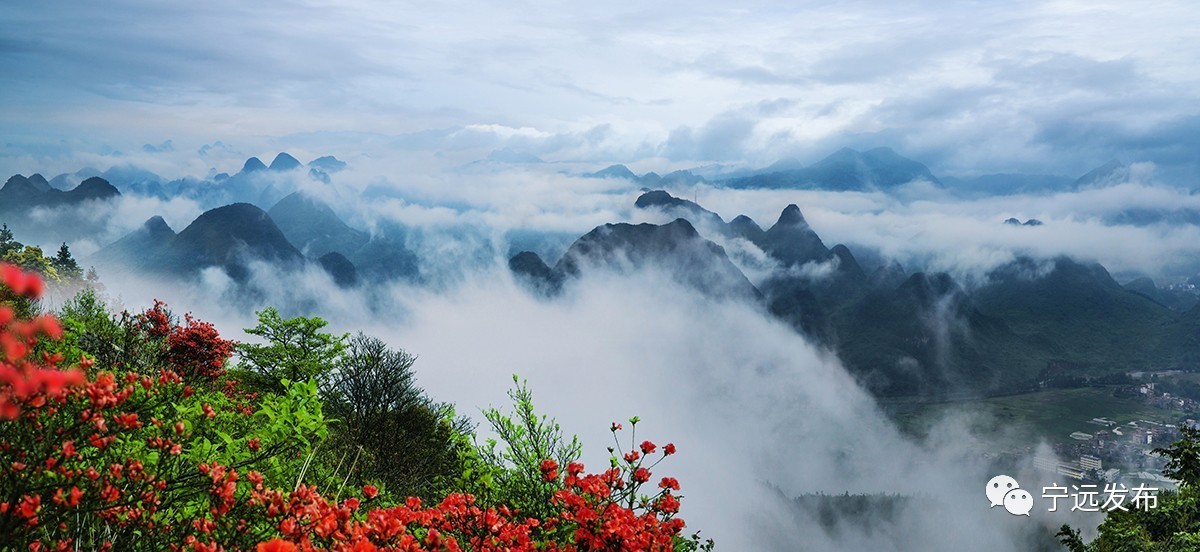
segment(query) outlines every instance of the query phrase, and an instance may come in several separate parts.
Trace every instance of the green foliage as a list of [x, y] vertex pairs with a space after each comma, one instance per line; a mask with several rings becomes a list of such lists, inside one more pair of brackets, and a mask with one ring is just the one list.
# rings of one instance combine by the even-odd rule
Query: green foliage
[[459, 459], [463, 467], [463, 474], [457, 486], [480, 497], [485, 504], [505, 504], [533, 517], [549, 515], [554, 485], [543, 480], [540, 466], [543, 459], [552, 459], [560, 466], [565, 466], [579, 459], [581, 446], [576, 435], [567, 441], [558, 423], [545, 415], [539, 416], [535, 411], [527, 384], [514, 375], [514, 388], [507, 391], [516, 411], [511, 416], [495, 408], [485, 409], [484, 415], [497, 438], [463, 449]]
[[251, 383], [273, 392], [281, 392], [283, 380], [302, 381], [312, 378], [323, 379], [337, 364], [345, 348], [346, 335], [336, 336], [321, 331], [328, 323], [322, 319], [315, 317], [298, 317], [283, 319], [275, 308], [268, 308], [258, 313], [258, 325], [253, 328], [247, 328], [245, 332], [265, 339], [265, 344], [243, 343], [238, 345], [237, 350], [242, 363], [241, 367], [250, 371], [255, 377]]
[[18, 251], [24, 248], [23, 244], [15, 240], [14, 234], [6, 223], [0, 226], [0, 259], [6, 258], [11, 252]]
[[[0, 382], [1, 467], [0, 548], [158, 550], [165, 541], [199, 549], [278, 549], [289, 541], [335, 549], [350, 544], [408, 542], [404, 549], [502, 549], [541, 550], [579, 543], [592, 550], [640, 549], [713, 550], [713, 543], [680, 534], [678, 482], [667, 477], [653, 490], [650, 470], [676, 449], [668, 443], [652, 461], [657, 446], [646, 440], [624, 457], [627, 465], [585, 476], [578, 439], [566, 440], [557, 422], [535, 412], [527, 385], [514, 376], [513, 415], [491, 408], [484, 413], [498, 438], [477, 447], [468, 425], [449, 406], [431, 402], [413, 380], [414, 356], [359, 333], [342, 350], [343, 339], [320, 333], [320, 319], [285, 320], [268, 311], [258, 334], [276, 338], [260, 348], [256, 374], [275, 375], [308, 370], [314, 377], [276, 380], [276, 390], [259, 394], [222, 369], [234, 347], [210, 325], [186, 315], [183, 325], [159, 302], [140, 314], [111, 315], [96, 290], [86, 289], [63, 305], [60, 325], [53, 314], [37, 319], [39, 342], [20, 351]], [[319, 351], [298, 367], [285, 365], [294, 359], [271, 347], [313, 345]], [[5, 322], [0, 332], [7, 344], [17, 338]], [[11, 272], [4, 276], [15, 291], [25, 287]], [[13, 383], [30, 381], [42, 386], [31, 393]], [[205, 360], [208, 370], [188, 370], [194, 359]], [[431, 508], [408, 496], [428, 495]], [[332, 358], [337, 369], [321, 368]], [[344, 419], [326, 418], [327, 409]], [[368, 500], [370, 511], [358, 510]]]
[[1180, 486], [1193, 487], [1200, 485], [1200, 430], [1181, 424], [1179, 427], [1182, 437], [1168, 447], [1154, 449], [1153, 453], [1170, 458], [1163, 471], [1164, 475], [1180, 482]]
[[71, 254], [68, 245], [64, 242], [60, 247], [55, 257], [49, 260], [51, 265], [62, 279], [69, 281], [77, 281], [83, 278], [83, 271]]
[[121, 366], [129, 364], [124, 359], [123, 351], [133, 348], [130, 343], [129, 327], [111, 314], [106, 303], [93, 288], [85, 288], [63, 304], [58, 315], [60, 322], [66, 331], [63, 339], [59, 344], [69, 361], [73, 362], [78, 361], [80, 353], [85, 351], [102, 366]]
[[1169, 447], [1157, 449], [1153, 452], [1170, 458], [1163, 474], [1181, 481], [1179, 490], [1158, 492], [1156, 507], [1151, 509], [1132, 508], [1127, 511], [1111, 511], [1100, 526], [1098, 538], [1089, 543], [1084, 543], [1078, 531], [1064, 524], [1057, 535], [1060, 541], [1070, 552], [1136, 552], [1141, 551], [1174, 552], [1194, 551], [1200, 549], [1200, 450], [1200, 430], [1180, 425], [1183, 436]]
[[37, 272], [47, 279], [52, 281], [56, 281], [60, 280], [60, 276], [54, 267], [52, 260], [43, 256], [43, 250], [39, 247], [27, 245], [20, 249], [12, 249], [5, 253], [1, 260], [18, 266], [26, 270]]
[[[272, 483], [294, 485], [306, 453], [314, 450], [330, 435], [316, 381], [279, 381], [281, 392], [260, 397], [239, 391], [237, 380], [226, 377], [211, 382], [189, 386], [190, 394], [169, 405], [170, 411], [146, 411], [147, 418], [182, 420], [191, 439], [183, 455], [197, 463], [216, 461], [224, 465], [253, 465]], [[119, 316], [110, 314], [102, 298], [93, 289], [84, 289], [63, 305], [58, 317], [64, 330], [62, 339], [53, 343], [54, 352], [62, 353], [69, 362], [76, 362], [85, 354], [101, 367], [128, 371], [153, 377], [166, 367], [166, 337], [147, 330], [145, 319], [124, 312]], [[145, 443], [133, 442], [129, 454], [135, 459], [146, 453]], [[149, 312], [162, 312], [165, 320], [173, 324], [173, 317], [159, 305]], [[248, 444], [255, 440], [254, 451]]]
[[332, 443], [333, 449], [360, 469], [352, 475], [355, 485], [377, 480], [393, 492], [432, 499], [438, 498], [440, 482], [457, 473], [458, 446], [454, 435], [470, 430], [466, 421], [455, 417], [452, 407], [431, 401], [415, 383], [412, 367], [416, 357], [402, 350], [390, 350], [382, 340], [359, 333], [351, 339], [336, 371], [331, 375], [324, 394], [330, 411], [339, 421], [339, 435]]

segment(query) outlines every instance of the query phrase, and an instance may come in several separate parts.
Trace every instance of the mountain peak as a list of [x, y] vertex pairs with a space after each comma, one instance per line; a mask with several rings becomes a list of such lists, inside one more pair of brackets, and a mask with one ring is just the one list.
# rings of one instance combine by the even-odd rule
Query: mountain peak
[[93, 176], [84, 180], [75, 188], [68, 193], [72, 196], [79, 199], [96, 199], [117, 196], [121, 195], [120, 192], [105, 179], [97, 176]]
[[289, 242], [265, 211], [249, 203], [236, 203], [210, 210], [202, 214], [178, 235], [175, 242], [197, 261], [219, 264], [226, 264], [235, 260], [240, 252], [244, 251], [260, 258], [283, 260], [299, 259], [302, 255]]
[[332, 251], [319, 257], [318, 263], [333, 279], [335, 283], [344, 288], [355, 286], [359, 281], [357, 270], [353, 263], [342, 254], [336, 251]]
[[143, 225], [143, 229], [151, 235], [154, 236], [174, 236], [175, 233], [161, 216], [155, 215], [146, 221]]
[[36, 188], [29, 179], [20, 174], [15, 174], [9, 178], [1, 189], [9, 193], [21, 192], [24, 193], [32, 193], [37, 191]]
[[546, 161], [530, 153], [517, 151], [506, 147], [506, 148], [490, 152], [487, 158], [488, 161], [496, 163], [519, 164], [540, 164]]
[[301, 167], [302, 165], [296, 158], [285, 152], [280, 152], [270, 164], [269, 169], [273, 171], [283, 171]]
[[807, 226], [807, 222], [797, 205], [793, 204], [789, 204], [782, 212], [776, 224], [777, 225], [791, 226], [794, 225], [803, 225]]
[[334, 156], [322, 156], [310, 162], [309, 167], [315, 168], [327, 173], [333, 173], [344, 169], [348, 166], [345, 162], [338, 159]]
[[1116, 159], [1112, 159], [1107, 162], [1076, 179], [1073, 184], [1076, 188], [1092, 185], [1116, 183], [1118, 179], [1125, 175], [1126, 166]]
[[53, 187], [49, 183], [41, 174], [36, 173], [28, 177], [28, 181], [38, 190], [44, 192], [50, 191]]
[[631, 171], [628, 167], [622, 164], [614, 164], [596, 172], [584, 174], [586, 177], [599, 178], [624, 178], [632, 180], [637, 180], [637, 175]]
[[267, 167], [261, 160], [256, 157], [249, 157], [244, 164], [241, 170], [242, 173], [249, 173], [267, 169]]

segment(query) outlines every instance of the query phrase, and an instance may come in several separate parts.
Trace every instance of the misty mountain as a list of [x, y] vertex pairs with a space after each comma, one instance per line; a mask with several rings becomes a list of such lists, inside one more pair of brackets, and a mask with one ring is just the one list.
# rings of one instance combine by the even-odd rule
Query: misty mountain
[[639, 176], [634, 173], [624, 165], [617, 164], [598, 171], [581, 175], [590, 178], [621, 178], [630, 180], [647, 188], [659, 188], [669, 186], [678, 186], [685, 187], [707, 182], [703, 177], [688, 170], [677, 170], [665, 175], [660, 175], [654, 172], [649, 172]]
[[33, 175], [37, 178], [28, 178], [18, 174], [10, 177], [0, 189], [0, 214], [13, 214], [35, 208], [50, 208], [68, 206], [75, 206], [87, 201], [106, 200], [121, 196], [120, 192], [107, 181], [99, 177], [89, 177], [72, 189], [65, 191], [54, 188], [40, 175]]
[[784, 209], [776, 223], [765, 231], [744, 215], [724, 225], [718, 215], [693, 202], [656, 190], [640, 196], [634, 206], [696, 221], [695, 227], [679, 219], [670, 225], [605, 225], [582, 237], [553, 268], [530, 252], [512, 257], [509, 267], [540, 290], [554, 290], [583, 267], [622, 271], [650, 264], [688, 267], [690, 273], [703, 263], [679, 262], [678, 252], [665, 244], [703, 240], [698, 234], [710, 231], [712, 239], [742, 237], [780, 263], [757, 287], [770, 312], [803, 334], [836, 351], [849, 370], [875, 395], [951, 396], [1037, 388], [1040, 383], [1066, 372], [1084, 376], [1100, 376], [1134, 366], [1166, 368], [1200, 360], [1200, 307], [1182, 313], [1149, 296], [1144, 282], [1137, 293], [1119, 286], [1102, 266], [1061, 258], [1047, 260], [1019, 259], [992, 271], [983, 284], [968, 289], [946, 274], [908, 273], [894, 261], [879, 262], [869, 275], [845, 244], [828, 248], [794, 204]]
[[35, 173], [27, 178], [28, 181], [32, 186], [36, 190], [43, 193], [48, 192], [53, 189], [53, 188], [45, 178], [41, 174]]
[[691, 223], [683, 218], [667, 224], [608, 224], [598, 227], [576, 240], [551, 270], [536, 254], [524, 252], [510, 260], [510, 267], [522, 276], [547, 289], [558, 288], [558, 282], [577, 277], [588, 271], [599, 270], [623, 273], [645, 268], [656, 268], [664, 271], [678, 282], [710, 296], [756, 300], [762, 296], [740, 270], [730, 261], [722, 247], [700, 236]]
[[350, 227], [338, 217], [330, 206], [301, 192], [295, 192], [285, 197], [271, 207], [268, 213], [278, 227], [293, 245], [311, 257], [316, 258], [321, 257], [331, 252], [337, 252], [347, 257], [355, 253], [369, 241], [370, 237], [367, 233]]
[[286, 152], [279, 152], [268, 166], [257, 157], [247, 158], [239, 171], [231, 175], [213, 170], [205, 178], [187, 177], [168, 180], [150, 171], [131, 165], [117, 165], [103, 172], [85, 169], [71, 175], [60, 175], [49, 181], [51, 186], [60, 187], [83, 175], [101, 175], [124, 194], [157, 198], [165, 200], [182, 197], [194, 200], [203, 208], [210, 209], [234, 203], [251, 203], [263, 209], [270, 208], [288, 194], [295, 192], [306, 179], [327, 184], [332, 180], [329, 175], [345, 168], [345, 163], [331, 156], [322, 157], [311, 162], [309, 171], [299, 171], [305, 167], [297, 159]]
[[73, 188], [86, 179], [95, 176], [102, 176], [101, 171], [92, 167], [85, 167], [73, 173], [68, 174], [66, 173], [60, 174], [49, 180], [50, 187], [65, 191]]
[[18, 174], [9, 178], [0, 189], [0, 222], [8, 225], [21, 239], [24, 243], [41, 245], [45, 248], [56, 248], [59, 243], [70, 243], [73, 247], [78, 240], [95, 240], [106, 233], [113, 214], [122, 194], [103, 178], [91, 176], [66, 191], [56, 188], [39, 173], [28, 177]]
[[336, 251], [331, 251], [321, 256], [318, 260], [318, 264], [333, 278], [335, 283], [344, 288], [356, 286], [360, 281], [356, 267], [343, 255]]
[[323, 172], [327, 174], [335, 173], [345, 169], [348, 164], [332, 156], [322, 156], [310, 161], [308, 165], [309, 169], [315, 169]]
[[1009, 218], [1002, 222], [1007, 225], [1016, 226], [1041, 226], [1045, 223], [1037, 219], [1028, 219], [1027, 221], [1023, 222], [1016, 218]]
[[107, 261], [118, 262], [131, 267], [137, 267], [143, 269], [154, 269], [154, 264], [163, 261], [170, 253], [169, 248], [176, 234], [161, 216], [154, 216], [146, 221], [143, 226], [100, 251], [95, 257]]
[[1128, 168], [1123, 164], [1117, 160], [1113, 159], [1081, 176], [1074, 181], [1071, 187], [1074, 189], [1080, 189], [1090, 187], [1099, 187], [1121, 182], [1128, 178]]
[[420, 277], [419, 257], [408, 246], [410, 229], [398, 223], [385, 223], [376, 228], [366, 243], [356, 251], [345, 256], [357, 267], [360, 276], [374, 280], [401, 280], [418, 281]]
[[787, 266], [804, 264], [810, 262], [820, 262], [828, 260], [830, 252], [816, 233], [812, 230], [798, 207], [792, 204], [785, 208], [776, 222], [770, 229], [766, 230], [757, 245], [764, 251]]
[[619, 164], [615, 164], [598, 171], [584, 174], [583, 176], [593, 178], [623, 178], [636, 181], [639, 177], [624, 165]]
[[[333, 253], [337, 253], [342, 259], [332, 257], [329, 264], [321, 260], [323, 266], [340, 266], [343, 259], [355, 268], [355, 279], [362, 275], [377, 279], [415, 279], [419, 274], [417, 255], [408, 247], [408, 229], [395, 223], [381, 226], [374, 235], [351, 227], [341, 220], [328, 204], [300, 192], [296, 192], [287, 196], [274, 205], [268, 213], [290, 242], [310, 257], [323, 259]], [[343, 267], [337, 274], [348, 273]]]
[[537, 253], [530, 251], [522, 251], [512, 256], [509, 260], [508, 264], [510, 271], [532, 289], [542, 295], [553, 295], [561, 289], [565, 275], [556, 271], [546, 264]]
[[201, 269], [212, 266], [222, 267], [234, 280], [243, 280], [247, 274], [247, 263], [253, 260], [265, 261], [282, 267], [299, 265], [304, 257], [286, 238], [266, 212], [250, 204], [236, 203], [205, 212], [176, 235], [160, 217], [153, 217], [139, 229], [96, 253], [92, 258], [96, 263], [118, 272], [128, 268], [179, 275], [194, 275]]
[[709, 225], [715, 229], [726, 231], [726, 225], [723, 219], [715, 213], [707, 210], [696, 203], [688, 200], [677, 198], [662, 190], [657, 190], [644, 193], [635, 200], [634, 207], [641, 209], [658, 209], [670, 216], [684, 218], [696, 224]]
[[805, 189], [817, 189], [839, 191], [854, 191], [889, 190], [918, 179], [940, 185], [939, 180], [921, 163], [901, 156], [890, 148], [883, 147], [861, 152], [848, 148], [844, 148], [808, 167], [786, 169], [744, 177], [725, 180], [719, 183], [732, 188]]
[[245, 161], [242, 168], [239, 172], [239, 174], [248, 174], [260, 171], [264, 171], [268, 168], [258, 157], [252, 156]]
[[1143, 295], [1123, 289], [1100, 264], [1086, 264], [1064, 257], [1045, 261], [1023, 258], [997, 268], [989, 274], [989, 283], [973, 294], [981, 312], [1003, 319], [1014, 332], [1041, 346], [1049, 354], [1078, 365], [1091, 366], [1101, 370], [1112, 370], [1150, 364], [1169, 365], [1180, 360], [1182, 353], [1169, 329], [1178, 316], [1170, 310]]
[[1073, 181], [1069, 178], [1055, 175], [1002, 173], [984, 175], [973, 177], [942, 177], [941, 180], [946, 188], [962, 196], [973, 197], [998, 196], [1024, 194], [1046, 194], [1068, 189]]
[[246, 257], [283, 263], [297, 263], [304, 257], [286, 238], [266, 212], [255, 206], [244, 203], [237, 203], [205, 212], [177, 235], [170, 245], [180, 257], [190, 260], [190, 265], [194, 268], [214, 265], [226, 267], [239, 267]]
[[1055, 175], [1006, 173], [992, 174], [970, 177], [943, 177], [942, 181], [948, 190], [965, 197], [981, 197], [1025, 194], [1034, 195], [1042, 195], [1068, 191], [1074, 191], [1091, 187], [1099, 187], [1119, 183], [1128, 177], [1128, 168], [1117, 160], [1112, 160], [1076, 178]]
[[1153, 280], [1147, 277], [1141, 277], [1128, 282], [1123, 286], [1126, 290], [1143, 295], [1152, 300], [1175, 311], [1184, 312], [1196, 306], [1200, 299], [1197, 295], [1183, 290], [1159, 288]]
[[503, 241], [508, 244], [508, 248], [504, 256], [510, 258], [522, 252], [528, 251], [536, 254], [541, 258], [556, 259], [561, 257], [570, 246], [578, 237], [578, 233], [559, 231], [552, 231], [515, 228], [507, 231], [503, 235]]
[[752, 219], [745, 215], [739, 215], [728, 223], [727, 227], [731, 235], [745, 239], [752, 243], [759, 244], [765, 238], [765, 233], [759, 225]]
[[285, 152], [279, 152], [267, 169], [274, 171], [286, 171], [302, 167], [302, 165], [296, 158]]
[[529, 153], [516, 151], [510, 148], [495, 150], [491, 151], [487, 157], [487, 161], [492, 163], [509, 164], [540, 164], [546, 162], [535, 155]]

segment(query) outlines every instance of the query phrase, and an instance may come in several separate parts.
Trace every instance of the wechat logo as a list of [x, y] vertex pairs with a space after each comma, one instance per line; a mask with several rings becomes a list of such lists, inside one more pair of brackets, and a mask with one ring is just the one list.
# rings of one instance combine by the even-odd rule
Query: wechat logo
[[1023, 515], [1028, 516], [1033, 506], [1033, 497], [1028, 491], [1021, 489], [1018, 482], [1012, 477], [1005, 475], [998, 475], [989, 480], [985, 489], [985, 493], [990, 503], [990, 507], [1003, 506], [1011, 515]]

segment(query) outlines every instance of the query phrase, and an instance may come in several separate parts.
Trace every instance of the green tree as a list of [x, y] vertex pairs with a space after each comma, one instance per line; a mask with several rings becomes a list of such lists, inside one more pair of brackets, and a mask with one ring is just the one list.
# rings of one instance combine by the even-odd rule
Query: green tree
[[1131, 508], [1127, 511], [1110, 511], [1099, 528], [1099, 534], [1095, 540], [1085, 544], [1078, 531], [1064, 524], [1057, 535], [1061, 543], [1072, 552], [1131, 552], [1144, 551], [1179, 552], [1200, 550], [1200, 430], [1181, 425], [1181, 438], [1166, 448], [1157, 448], [1152, 452], [1169, 458], [1163, 474], [1179, 481], [1179, 489], [1175, 491], [1162, 491], [1157, 494], [1157, 506], [1151, 509]]
[[10, 249], [4, 256], [2, 260], [19, 266], [27, 270], [37, 272], [47, 279], [54, 281], [59, 280], [59, 275], [53, 266], [52, 261], [44, 256], [43, 251], [40, 247], [26, 245], [19, 249]]
[[14, 234], [7, 224], [3, 224], [0, 228], [0, 259], [5, 258], [11, 251], [19, 251], [24, 248], [24, 245], [16, 241]]
[[433, 402], [416, 383], [412, 369], [416, 357], [402, 350], [392, 350], [380, 339], [359, 333], [350, 339], [346, 350], [326, 389], [325, 397], [330, 413], [338, 422], [340, 440], [333, 444], [346, 461], [361, 468], [359, 484], [371, 480], [382, 481], [390, 492], [435, 499], [441, 483], [457, 474], [458, 447], [455, 434], [470, 432], [470, 424], [455, 416], [451, 406]]
[[62, 279], [70, 281], [77, 281], [82, 278], [83, 272], [81, 268], [73, 257], [67, 244], [64, 242], [60, 247], [55, 257], [51, 259], [50, 263]]
[[541, 460], [551, 459], [564, 467], [577, 460], [581, 451], [581, 445], [576, 435], [568, 441], [558, 423], [545, 415], [538, 415], [533, 405], [532, 394], [525, 382], [513, 375], [514, 387], [507, 392], [516, 410], [511, 416], [496, 408], [484, 409], [484, 415], [497, 438], [487, 440], [481, 445], [464, 448], [461, 459], [463, 476], [456, 486], [474, 494], [485, 504], [507, 504], [528, 515], [537, 516], [550, 515], [554, 487], [542, 479]]
[[345, 349], [346, 335], [337, 336], [322, 331], [327, 325], [326, 321], [318, 317], [296, 317], [284, 319], [275, 308], [269, 307], [257, 313], [259, 325], [245, 330], [249, 334], [265, 339], [265, 343], [243, 343], [236, 346], [241, 363], [240, 367], [253, 375], [253, 383], [268, 391], [279, 392], [283, 390], [282, 380], [305, 381], [311, 378], [323, 381], [338, 363]]
[[1181, 424], [1179, 428], [1183, 436], [1166, 448], [1156, 448], [1152, 452], [1169, 459], [1163, 470], [1164, 475], [1173, 479], [1178, 480], [1181, 487], [1194, 487], [1200, 485], [1200, 430]]

